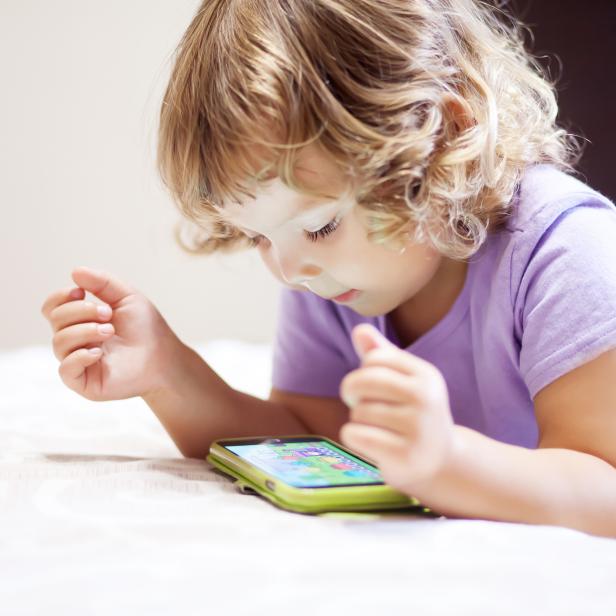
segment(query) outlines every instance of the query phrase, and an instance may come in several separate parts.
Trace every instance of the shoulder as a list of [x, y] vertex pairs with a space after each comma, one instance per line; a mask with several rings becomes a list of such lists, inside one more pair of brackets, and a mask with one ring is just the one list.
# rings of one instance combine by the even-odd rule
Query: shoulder
[[507, 231], [514, 235], [517, 243], [532, 243], [540, 238], [543, 233], [566, 212], [582, 206], [603, 208], [612, 215], [616, 214], [616, 208], [609, 199], [580, 180], [548, 164], [530, 166], [520, 181], [519, 189], [513, 202], [510, 216], [505, 226]]
[[506, 242], [510, 256], [509, 265], [512, 292], [522, 284], [523, 279], [533, 267], [557, 254], [575, 257], [588, 250], [592, 243], [598, 249], [612, 243], [616, 249], [616, 207], [609, 199], [580, 180], [569, 175], [550, 165], [537, 165], [528, 169], [521, 182], [503, 233], [507, 236]]
[[520, 344], [520, 370], [532, 396], [555, 379], [616, 346], [616, 220], [616, 208], [609, 199], [580, 181], [551, 167], [534, 170], [522, 184], [517, 211], [510, 221], [511, 244], [510, 277], [515, 335]]
[[564, 295], [582, 279], [594, 287], [601, 285], [607, 275], [616, 274], [616, 207], [608, 198], [581, 181], [550, 165], [538, 165], [528, 168], [521, 181], [505, 225], [492, 232], [476, 256], [471, 259], [475, 279], [483, 284], [474, 284], [474, 292], [485, 311], [491, 305], [490, 300], [497, 302], [499, 309], [515, 314], [517, 334], [521, 329], [521, 314], [526, 309], [530, 290], [539, 288], [537, 282], [544, 286], [549, 284], [551, 291]]

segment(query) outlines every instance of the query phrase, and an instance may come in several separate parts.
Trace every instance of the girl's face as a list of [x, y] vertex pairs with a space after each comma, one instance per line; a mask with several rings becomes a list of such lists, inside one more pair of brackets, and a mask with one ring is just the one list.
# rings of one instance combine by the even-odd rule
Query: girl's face
[[345, 193], [347, 182], [338, 168], [312, 146], [307, 146], [298, 158], [297, 175], [303, 181], [332, 198], [318, 199], [295, 192], [283, 184], [279, 178], [272, 180], [256, 193], [256, 198], [237, 204], [227, 204], [222, 211], [228, 221], [249, 236], [254, 238], [263, 261], [275, 277], [284, 284], [293, 288], [310, 291], [326, 299], [332, 299], [351, 290], [357, 291], [339, 301], [363, 316], [374, 316], [388, 313], [416, 295], [434, 276], [441, 262], [441, 257], [433, 248], [409, 242], [402, 254], [367, 240], [367, 233], [360, 220], [357, 206]]

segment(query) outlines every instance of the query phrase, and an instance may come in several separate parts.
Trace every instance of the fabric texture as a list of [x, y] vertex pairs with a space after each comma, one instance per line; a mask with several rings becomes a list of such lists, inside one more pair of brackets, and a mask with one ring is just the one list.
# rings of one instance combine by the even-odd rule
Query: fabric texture
[[[464, 287], [443, 319], [405, 349], [435, 365], [446, 378], [454, 421], [498, 440], [527, 447], [535, 447], [539, 438], [532, 399], [539, 391], [554, 380], [616, 346], [616, 209], [609, 199], [551, 165], [535, 165], [526, 171], [514, 200], [509, 219], [501, 229], [490, 234], [483, 246], [469, 261]], [[366, 318], [351, 309], [310, 293], [283, 288], [280, 295], [278, 328], [273, 352], [272, 385], [276, 389], [317, 396], [338, 397], [340, 382], [346, 373], [360, 366], [350, 338], [353, 326], [366, 321], [373, 325], [391, 341], [401, 347], [387, 314]]]
[[[418, 614], [422, 616], [517, 616], [521, 614], [613, 616], [616, 611], [616, 541], [567, 528], [477, 520], [426, 518], [410, 514], [309, 516], [282, 511], [257, 496], [239, 493], [231, 480], [215, 472], [205, 460], [183, 459], [159, 421], [140, 398], [95, 403], [79, 396], [61, 383], [51, 345], [0, 351], [0, 611], [3, 616], [201, 616], [209, 614], [314, 616], [315, 612], [359, 616]], [[267, 397], [271, 363], [270, 347], [234, 340], [219, 340], [193, 345], [211, 367], [233, 387], [256, 396]]]

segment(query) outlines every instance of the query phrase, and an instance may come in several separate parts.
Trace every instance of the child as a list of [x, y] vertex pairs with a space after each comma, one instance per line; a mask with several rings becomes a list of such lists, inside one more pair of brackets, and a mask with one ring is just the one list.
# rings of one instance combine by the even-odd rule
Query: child
[[[270, 400], [261, 400], [231, 389], [193, 350], [182, 344], [147, 298], [111, 275], [82, 267], [71, 273], [77, 288], [52, 293], [42, 307], [54, 330], [53, 345], [65, 384], [91, 401], [143, 396], [184, 455], [202, 458], [216, 437], [318, 433], [340, 441], [377, 463], [387, 482], [446, 515], [566, 526], [601, 535], [616, 536], [616, 213], [610, 201], [571, 175], [576, 145], [555, 123], [557, 111], [553, 89], [523, 46], [518, 24], [475, 0], [206, 0], [182, 39], [161, 111], [159, 162], [161, 174], [184, 215], [199, 231], [187, 249], [205, 253], [256, 246], [267, 267], [283, 283]], [[83, 301], [85, 289], [105, 302], [102, 307]]]

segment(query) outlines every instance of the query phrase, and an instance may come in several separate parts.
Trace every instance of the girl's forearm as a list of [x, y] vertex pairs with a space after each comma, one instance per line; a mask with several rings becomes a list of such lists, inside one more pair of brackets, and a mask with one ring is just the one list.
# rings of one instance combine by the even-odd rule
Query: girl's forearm
[[155, 414], [184, 457], [203, 458], [207, 455], [211, 442], [219, 438], [291, 434], [298, 434], [306, 431], [305, 426], [285, 407], [281, 404], [251, 396], [233, 389], [219, 376], [210, 367], [194, 350], [183, 344], [174, 351], [169, 363], [169, 373], [166, 386], [142, 397]]
[[593, 534], [616, 537], [616, 468], [598, 457], [570, 449], [542, 448], [534, 450], [499, 442], [468, 428], [456, 425], [456, 446], [449, 463], [432, 481], [410, 487], [409, 491], [434, 510], [447, 516], [566, 526]]

